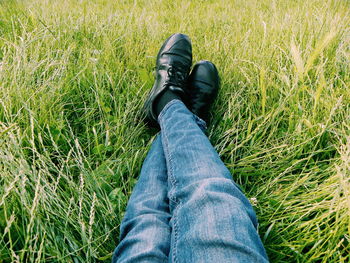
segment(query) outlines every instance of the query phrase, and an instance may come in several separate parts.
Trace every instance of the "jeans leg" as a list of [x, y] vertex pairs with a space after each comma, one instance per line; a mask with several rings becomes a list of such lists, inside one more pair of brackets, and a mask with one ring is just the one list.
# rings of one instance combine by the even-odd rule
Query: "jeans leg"
[[120, 228], [121, 232], [119, 245], [115, 249], [112, 262], [168, 262], [168, 257], [170, 246], [170, 240], [171, 230], [169, 224], [170, 217], [169, 208], [169, 203], [167, 195], [168, 188], [167, 181], [167, 172], [165, 159], [161, 141], [161, 135], [159, 134], [153, 143], [151, 148], [143, 164], [140, 176], [131, 196]]
[[223, 163], [215, 150], [202, 130], [204, 122], [190, 112], [180, 100], [174, 100], [167, 104], [158, 118], [161, 127], [162, 143], [166, 160], [168, 172], [170, 210], [172, 217], [170, 224], [172, 226], [170, 260], [176, 262], [268, 262], [265, 251], [256, 229], [257, 221], [254, 211], [249, 202], [239, 188], [233, 181], [230, 173]]

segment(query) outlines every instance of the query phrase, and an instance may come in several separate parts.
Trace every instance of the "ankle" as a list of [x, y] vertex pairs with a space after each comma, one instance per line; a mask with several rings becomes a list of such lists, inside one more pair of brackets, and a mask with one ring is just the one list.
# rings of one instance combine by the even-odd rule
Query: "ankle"
[[174, 91], [168, 90], [167, 90], [160, 96], [159, 97], [155, 102], [155, 111], [157, 115], [158, 116], [165, 106], [171, 101], [175, 99], [181, 100], [180, 96], [173, 92]]

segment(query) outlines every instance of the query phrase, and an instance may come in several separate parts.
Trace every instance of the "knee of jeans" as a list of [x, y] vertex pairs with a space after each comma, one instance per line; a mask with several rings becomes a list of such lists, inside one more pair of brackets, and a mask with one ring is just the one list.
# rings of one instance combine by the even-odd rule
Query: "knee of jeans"
[[229, 209], [233, 213], [242, 214], [247, 214], [255, 225], [257, 222], [255, 213], [250, 203], [241, 190], [232, 180], [223, 178], [205, 178], [191, 185], [188, 189], [188, 199], [187, 205], [195, 209], [212, 210], [213, 206], [217, 210], [221, 210], [219, 209], [225, 210]]
[[200, 180], [199, 180], [194, 184], [192, 185], [194, 193], [200, 197], [202, 195], [208, 196], [209, 195], [219, 195], [223, 198], [234, 197], [240, 200], [242, 200], [246, 199], [243, 193], [240, 188], [232, 179], [217, 177], [211, 177], [209, 178], [204, 178]]
[[[193, 167], [189, 169], [188, 173], [191, 177], [192, 175], [193, 180], [199, 181], [203, 181], [205, 179], [210, 179], [219, 180], [220, 178], [224, 179], [228, 179], [228, 181], [232, 181], [232, 177], [230, 172], [225, 166], [205, 163], [203, 162], [199, 162], [195, 164], [197, 165], [193, 165]], [[208, 159], [212, 157], [208, 156], [207, 158], [202, 158], [204, 159]]]

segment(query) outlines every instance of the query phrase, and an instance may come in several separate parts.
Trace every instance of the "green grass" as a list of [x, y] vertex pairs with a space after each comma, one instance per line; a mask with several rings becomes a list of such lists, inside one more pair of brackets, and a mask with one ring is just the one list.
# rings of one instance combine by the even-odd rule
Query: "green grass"
[[223, 81], [209, 134], [211, 141], [232, 173], [234, 180], [241, 185], [247, 196], [252, 199], [260, 222], [259, 232], [272, 262], [350, 262], [350, 1], [337, 0], [220, 0], [168, 1], [64, 0], [60, 1], [40, 0], [13, 1], [0, 0], [0, 262], [109, 262], [114, 248], [118, 241], [118, 229], [129, 197], [155, 132], [148, 129], [139, 119], [141, 106], [152, 84], [155, 56], [163, 41], [174, 32], [187, 33], [192, 39], [194, 60], [209, 59], [217, 65]]

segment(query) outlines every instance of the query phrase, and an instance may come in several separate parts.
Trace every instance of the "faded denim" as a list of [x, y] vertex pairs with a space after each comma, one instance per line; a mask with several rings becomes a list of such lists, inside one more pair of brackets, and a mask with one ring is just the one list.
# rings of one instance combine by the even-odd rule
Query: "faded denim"
[[204, 133], [205, 127], [205, 122], [191, 113], [181, 101], [173, 100], [165, 106], [158, 119], [162, 131], [156, 138], [144, 162], [139, 179], [130, 198], [121, 227], [121, 240], [114, 253], [113, 262], [245, 262], [268, 262], [264, 248], [257, 232], [257, 221], [255, 213], [249, 202], [237, 185], [233, 182], [231, 174], [222, 161]]

